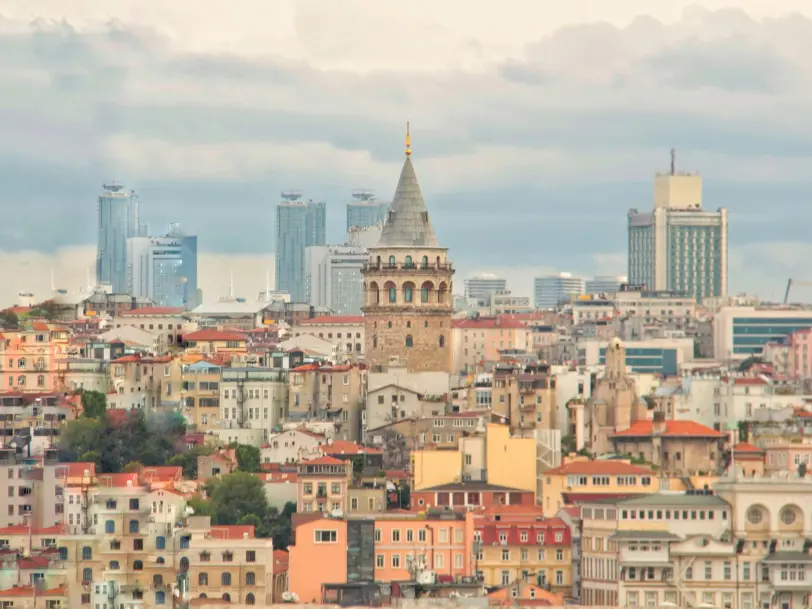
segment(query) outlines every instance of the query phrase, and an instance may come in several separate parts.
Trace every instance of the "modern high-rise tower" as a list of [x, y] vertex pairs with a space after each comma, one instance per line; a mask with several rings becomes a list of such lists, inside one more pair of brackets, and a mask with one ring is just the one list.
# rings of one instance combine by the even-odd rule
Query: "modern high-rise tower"
[[305, 302], [305, 247], [326, 244], [326, 204], [303, 199], [300, 193], [293, 191], [282, 192], [282, 200], [277, 206], [276, 229], [276, 290], [290, 294], [291, 302], [298, 303]]
[[424, 202], [411, 159], [410, 136], [407, 126], [406, 156], [392, 204], [379, 242], [369, 250], [369, 260], [363, 270], [365, 297], [363, 310], [366, 336], [366, 360], [371, 366], [398, 363], [406, 366], [408, 371], [427, 371], [450, 372], [452, 367], [451, 322], [453, 308], [452, 293], [453, 268], [448, 259], [447, 250], [439, 245]]
[[127, 240], [127, 290], [132, 296], [149, 298], [158, 306], [192, 309], [198, 305], [197, 269], [197, 236], [183, 234], [178, 224], [173, 224], [165, 237], [132, 237]]
[[628, 279], [631, 284], [644, 285], [653, 290], [666, 290], [692, 295], [698, 302], [704, 298], [725, 296], [727, 291], [727, 210], [707, 211], [702, 208], [702, 180], [699, 175], [676, 171], [674, 151], [672, 153], [670, 173], [656, 174], [654, 186], [654, 210], [640, 213], [636, 208], [628, 211]]
[[347, 203], [346, 209], [346, 225], [347, 231], [354, 229], [374, 226], [385, 220], [389, 209], [389, 204], [376, 201], [374, 193], [366, 190], [356, 190], [353, 194], [354, 201]]
[[96, 280], [99, 285], [109, 285], [114, 293], [124, 293], [127, 289], [127, 238], [140, 235], [139, 199], [135, 191], [125, 191], [123, 185], [116, 183], [103, 184], [104, 192], [98, 197], [98, 235], [96, 269]]

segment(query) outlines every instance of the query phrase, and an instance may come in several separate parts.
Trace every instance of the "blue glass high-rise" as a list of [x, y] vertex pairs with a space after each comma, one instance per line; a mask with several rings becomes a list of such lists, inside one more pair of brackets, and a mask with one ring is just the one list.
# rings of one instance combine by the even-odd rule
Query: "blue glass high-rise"
[[109, 285], [114, 293], [124, 293], [127, 289], [127, 239], [140, 235], [139, 199], [135, 191], [125, 191], [123, 185], [116, 183], [103, 184], [104, 192], [98, 197], [98, 237], [96, 267], [96, 280], [99, 285]]
[[282, 194], [283, 200], [277, 205], [276, 224], [276, 290], [289, 293], [292, 302], [305, 302], [305, 247], [326, 244], [326, 203], [302, 199], [300, 193], [288, 192]]

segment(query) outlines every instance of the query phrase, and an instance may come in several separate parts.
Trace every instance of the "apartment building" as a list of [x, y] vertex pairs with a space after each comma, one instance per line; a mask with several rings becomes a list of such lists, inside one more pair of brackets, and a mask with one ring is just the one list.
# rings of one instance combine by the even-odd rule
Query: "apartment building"
[[293, 337], [311, 336], [328, 341], [333, 344], [335, 353], [342, 360], [356, 360], [364, 358], [365, 333], [363, 316], [322, 316], [309, 319], [302, 319], [297, 321], [292, 330]]
[[571, 532], [569, 526], [559, 518], [545, 518], [541, 507], [517, 505], [513, 506], [495, 506], [485, 510], [483, 514], [476, 517], [474, 539], [477, 546], [476, 569], [486, 586], [509, 586], [518, 582], [532, 583], [567, 596], [572, 596], [573, 575], [572, 570], [573, 562]]
[[323, 455], [318, 448], [328, 442], [328, 438], [323, 435], [315, 433], [303, 428], [294, 428], [269, 435], [267, 442], [261, 449], [261, 458], [263, 463], [289, 464], [316, 458]]
[[154, 410], [164, 407], [175, 407], [180, 405], [182, 391], [182, 367], [180, 359], [171, 355], [159, 356], [128, 355], [112, 361], [108, 368], [111, 379], [111, 391], [108, 397], [108, 408], [128, 410], [137, 409]]
[[298, 488], [297, 511], [301, 513], [310, 513], [314, 512], [344, 514], [348, 511], [349, 489], [352, 478], [352, 464], [329, 456], [325, 456], [300, 462], [298, 466]]
[[194, 426], [197, 432], [207, 433], [220, 428], [220, 389], [222, 374], [222, 366], [202, 359], [194, 363], [182, 366], [182, 389], [184, 413], [188, 422]]
[[43, 393], [57, 391], [57, 360], [65, 357], [68, 349], [69, 332], [67, 327], [42, 321], [25, 322], [20, 330], [4, 330], [0, 342], [0, 382], [4, 388], [21, 393]]
[[280, 369], [252, 367], [242, 368], [233, 367], [222, 369], [220, 407], [221, 431], [217, 432], [227, 441], [231, 438], [239, 438], [241, 442], [259, 446], [263, 445], [274, 428], [281, 425], [287, 414], [288, 372]]
[[532, 330], [527, 325], [508, 316], [497, 316], [480, 318], [452, 320], [453, 371], [470, 372], [485, 361], [499, 361], [502, 353], [508, 351], [524, 352], [532, 348]]
[[523, 429], [554, 429], [556, 425], [556, 377], [550, 373], [550, 367], [542, 364], [519, 367], [513, 366], [497, 366], [493, 373], [492, 403], [491, 411], [508, 423], [512, 431]]
[[184, 327], [190, 328], [189, 321], [182, 308], [149, 306], [120, 312], [113, 320], [114, 328], [136, 328], [153, 334], [156, 338], [156, 347], [161, 351], [181, 344], [184, 331]]
[[241, 332], [210, 329], [202, 329], [183, 335], [183, 343], [187, 352], [207, 354], [242, 355], [247, 354], [248, 342], [247, 335]]

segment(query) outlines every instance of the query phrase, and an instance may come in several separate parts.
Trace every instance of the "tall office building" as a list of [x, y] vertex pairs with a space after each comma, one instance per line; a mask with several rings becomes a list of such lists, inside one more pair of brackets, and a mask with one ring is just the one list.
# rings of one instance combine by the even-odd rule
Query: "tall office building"
[[292, 303], [305, 303], [305, 247], [326, 244], [326, 203], [302, 199], [301, 193], [289, 191], [282, 193], [283, 200], [277, 205], [275, 274], [277, 291], [290, 293]]
[[555, 308], [561, 304], [569, 303], [572, 297], [584, 294], [585, 290], [585, 283], [583, 279], [572, 275], [571, 273], [561, 273], [557, 274], [534, 278], [534, 307], [541, 309], [551, 309]]
[[495, 275], [487, 273], [483, 273], [464, 280], [464, 287], [465, 297], [474, 299], [486, 302], [490, 302], [491, 295], [496, 292], [505, 292], [507, 288], [506, 280]]
[[625, 276], [597, 276], [592, 279], [587, 279], [585, 283], [585, 294], [606, 294], [620, 291], [622, 285], [628, 283], [628, 278]]
[[178, 224], [173, 224], [168, 235], [160, 237], [132, 237], [127, 240], [127, 290], [132, 296], [149, 298], [158, 306], [190, 308], [197, 307], [199, 295], [197, 283], [197, 236], [183, 234]]
[[354, 200], [348, 203], [346, 207], [347, 222], [346, 223], [347, 231], [357, 228], [361, 228], [374, 226], [382, 222], [386, 219], [389, 209], [389, 204], [376, 201], [374, 193], [364, 190], [358, 190], [353, 193]]
[[139, 199], [135, 191], [125, 191], [123, 185], [116, 183], [103, 184], [104, 192], [98, 197], [98, 235], [96, 269], [96, 280], [99, 285], [110, 286], [113, 293], [124, 293], [127, 288], [127, 238], [138, 236], [140, 232]]
[[307, 247], [305, 251], [305, 290], [306, 302], [313, 306], [327, 307], [336, 315], [360, 315], [363, 302], [363, 283], [362, 268], [368, 258], [367, 249], [360, 247], [328, 245]]
[[628, 213], [628, 274], [630, 283], [644, 285], [653, 290], [666, 290], [692, 295], [698, 302], [704, 298], [725, 296], [727, 289], [727, 210], [707, 211], [702, 208], [702, 181], [699, 175], [676, 171], [673, 150], [670, 173], [656, 175], [654, 186], [654, 210], [642, 213], [632, 208]]

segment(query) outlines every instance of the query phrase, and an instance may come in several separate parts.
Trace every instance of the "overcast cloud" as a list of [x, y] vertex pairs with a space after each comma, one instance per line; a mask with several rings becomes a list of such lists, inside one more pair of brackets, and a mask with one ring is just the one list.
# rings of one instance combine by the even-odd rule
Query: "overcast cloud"
[[812, 122], [812, 20], [798, 12], [809, 2], [775, 1], [770, 8], [750, 0], [705, 3], [710, 9], [657, 0], [615, 2], [616, 14], [605, 15], [605, 3], [581, 0], [566, 10], [549, 2], [508, 0], [485, 16], [450, 10], [460, 2], [396, 4], [360, 0], [245, 2], [218, 15], [216, 2], [134, 3], [73, 1], [69, 10], [58, 0], [0, 1], [0, 210], [0, 302], [11, 301], [18, 290], [48, 288], [51, 267], [58, 267], [60, 288], [84, 284], [87, 267], [94, 261], [96, 199], [103, 181], [117, 178], [140, 192], [143, 216], [157, 234], [175, 220], [200, 237], [202, 282], [207, 298], [226, 291], [232, 268], [243, 296], [262, 290], [273, 242], [274, 205], [281, 190], [296, 189], [328, 202], [328, 238], [343, 238], [344, 206], [353, 188], [374, 188], [382, 199], [391, 198], [403, 156], [404, 121], [412, 121], [414, 161], [437, 233], [459, 268], [458, 289], [469, 273], [486, 270], [506, 274], [515, 292], [529, 294], [532, 275], [561, 269], [585, 275], [625, 272], [626, 210], [651, 207], [652, 174], [667, 167], [669, 147], [678, 148], [678, 166], [704, 174], [706, 207], [730, 209], [731, 291], [754, 291], [777, 298], [787, 277], [811, 278], [807, 266]]

